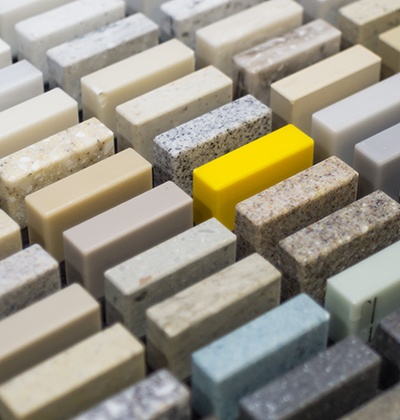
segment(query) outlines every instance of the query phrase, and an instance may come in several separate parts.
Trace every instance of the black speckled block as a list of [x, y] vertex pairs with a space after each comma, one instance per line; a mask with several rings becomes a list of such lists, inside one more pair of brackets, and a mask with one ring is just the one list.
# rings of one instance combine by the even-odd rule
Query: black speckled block
[[371, 349], [354, 336], [350, 336], [327, 350], [320, 353], [314, 358], [277, 379], [266, 386], [244, 398], [240, 401], [241, 413], [241, 418], [249, 420], [296, 419], [301, 420], [310, 419], [333, 420], [347, 413], [376, 395], [381, 361], [379, 356]]

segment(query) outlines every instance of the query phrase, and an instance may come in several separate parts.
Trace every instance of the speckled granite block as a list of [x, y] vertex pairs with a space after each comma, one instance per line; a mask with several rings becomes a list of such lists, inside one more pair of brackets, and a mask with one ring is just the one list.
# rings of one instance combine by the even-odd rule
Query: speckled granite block
[[280, 285], [281, 273], [263, 258], [257, 254], [253, 254], [245, 259], [220, 271], [192, 286], [151, 307], [146, 313], [147, 323], [147, 336], [146, 347], [148, 364], [154, 369], [166, 367], [180, 379], [188, 378], [191, 373], [191, 354], [198, 349], [221, 337], [278, 305], [280, 301]]
[[352, 168], [336, 157], [331, 157], [241, 202], [236, 206], [235, 225], [234, 231], [237, 237], [239, 259], [256, 251], [279, 268], [280, 264], [278, 244], [280, 240], [313, 223], [356, 200], [358, 174]]
[[12, 63], [11, 49], [9, 45], [3, 40], [0, 37], [0, 68], [2, 68], [11, 65]]
[[191, 420], [190, 401], [190, 391], [172, 375], [168, 371], [163, 369], [152, 374], [147, 378], [105, 401], [74, 418], [74, 420], [113, 420], [132, 419], [143, 420], [147, 419], [156, 420]]
[[80, 79], [84, 76], [154, 46], [158, 44], [158, 26], [141, 13], [137, 13], [124, 19], [119, 20], [74, 40], [55, 46], [47, 51], [47, 56], [49, 71], [49, 84], [50, 88], [57, 86], [61, 88], [77, 101], [80, 108], [82, 108]]
[[235, 68], [234, 72], [235, 98], [250, 93], [268, 106], [270, 102], [270, 87], [272, 83], [339, 52], [341, 34], [338, 30], [326, 22], [319, 19], [297, 28], [280, 36], [269, 40], [234, 56], [233, 60]]
[[236, 236], [215, 219], [211, 219], [205, 222], [179, 234], [164, 242], [110, 269], [105, 272], [105, 291], [107, 323], [122, 321], [132, 333], [139, 337], [146, 334], [145, 323], [146, 319], [145, 312], [149, 307], [166, 299], [187, 287], [235, 262], [236, 252]]
[[107, 127], [95, 118], [92, 118], [18, 151], [0, 159], [0, 206], [22, 227], [27, 226], [26, 218], [25, 197], [34, 192], [114, 154], [114, 135]]
[[19, 225], [9, 216], [4, 211], [0, 209], [0, 260], [5, 258], [17, 252], [22, 250], [22, 239]]
[[354, 337], [349, 337], [277, 379], [266, 386], [241, 400], [241, 419], [250, 420], [295, 419], [315, 419], [334, 420], [358, 406], [376, 395], [381, 359], [373, 350]]
[[16, 253], [0, 261], [0, 319], [4, 318], [53, 293], [61, 288], [61, 282], [58, 264], [51, 256], [38, 245], [34, 245]]
[[272, 110], [250, 95], [247, 95], [168, 131], [156, 136], [154, 140], [154, 181], [157, 185], [169, 180], [173, 181], [188, 194], [192, 196], [193, 180], [193, 170], [198, 167], [229, 152], [269, 133], [271, 130]]
[[283, 292], [284, 298], [296, 294], [300, 291], [306, 292], [319, 302], [323, 302], [326, 288], [326, 279], [334, 275], [400, 239], [400, 204], [382, 192], [378, 190], [311, 225], [295, 233], [279, 242], [279, 249], [283, 274]]
[[198, 414], [203, 415], [213, 414], [221, 420], [234, 419], [238, 416], [238, 408], [239, 399], [314, 356], [326, 347], [328, 326], [329, 314], [305, 294], [301, 294], [197, 351], [192, 356], [192, 384], [193, 408]]

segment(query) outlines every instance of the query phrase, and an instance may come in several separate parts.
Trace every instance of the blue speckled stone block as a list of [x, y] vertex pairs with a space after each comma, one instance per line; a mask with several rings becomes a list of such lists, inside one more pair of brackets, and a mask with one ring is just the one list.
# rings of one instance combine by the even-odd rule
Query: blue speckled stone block
[[206, 415], [213, 414], [221, 420], [236, 419], [238, 415], [238, 403], [239, 399], [261, 387], [273, 379], [306, 361], [326, 347], [328, 330], [329, 314], [309, 297], [303, 293], [294, 298], [197, 351], [192, 356], [192, 382], [193, 408], [199, 415]]

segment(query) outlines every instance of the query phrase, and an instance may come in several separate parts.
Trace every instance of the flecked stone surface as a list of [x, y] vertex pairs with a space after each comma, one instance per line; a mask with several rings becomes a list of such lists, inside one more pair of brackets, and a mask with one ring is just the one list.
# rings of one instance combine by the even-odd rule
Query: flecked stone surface
[[[296, 368], [275, 380], [266, 386], [241, 400], [241, 418], [248, 420], [298, 419], [315, 419], [334, 420], [358, 406], [376, 395], [381, 359], [375, 352], [354, 337], [349, 337]], [[384, 418], [380, 416], [376, 418]]]
[[53, 293], [61, 288], [61, 282], [58, 264], [51, 256], [38, 245], [34, 245], [16, 253], [0, 261], [0, 319], [4, 318]]
[[190, 401], [190, 391], [172, 375], [168, 371], [163, 369], [152, 374], [147, 378], [85, 412], [75, 417], [74, 420], [120, 420], [124, 419], [179, 420], [191, 420]]
[[19, 225], [9, 216], [4, 211], [0, 209], [0, 260], [5, 258], [17, 252], [22, 250], [22, 239]]
[[238, 258], [241, 258], [253, 252], [257, 252], [278, 267], [280, 266], [278, 244], [280, 240], [313, 223], [356, 200], [358, 173], [338, 158], [333, 156], [241, 202], [236, 206], [235, 227], [234, 231], [238, 239]]
[[147, 321], [147, 362], [154, 369], [162, 367], [166, 367], [180, 379], [189, 377], [191, 373], [191, 354], [196, 350], [252, 320], [278, 305], [280, 301], [280, 285], [281, 275], [279, 271], [258, 254], [254, 254], [228, 267], [150, 308], [146, 313]]
[[295, 233], [279, 242], [279, 249], [283, 274], [283, 284], [284, 298], [295, 295], [300, 291], [306, 292], [319, 302], [323, 302], [326, 288], [326, 279], [334, 275], [400, 239], [400, 204], [382, 192], [378, 190], [313, 224]]
[[250, 95], [247, 95], [174, 128], [155, 137], [154, 142], [154, 183], [158, 185], [169, 180], [174, 182], [188, 194], [192, 196], [193, 174], [194, 169], [229, 152], [269, 133], [271, 130], [272, 110]]

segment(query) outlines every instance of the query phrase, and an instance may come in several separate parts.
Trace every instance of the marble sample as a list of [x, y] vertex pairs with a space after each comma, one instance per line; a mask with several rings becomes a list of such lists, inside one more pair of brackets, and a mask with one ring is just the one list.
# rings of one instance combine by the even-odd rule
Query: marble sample
[[68, 42], [55, 46], [47, 51], [47, 56], [49, 72], [49, 84], [50, 88], [57, 86], [61, 88], [78, 102], [78, 107], [82, 108], [80, 79], [86, 75], [152, 47], [158, 44], [158, 26], [142, 14], [138, 13], [109, 24], [99, 29]]
[[100, 418], [104, 420], [115, 420], [132, 418], [136, 419], [169, 420], [188, 420], [191, 418], [190, 399], [190, 391], [170, 373], [166, 370], [162, 369], [150, 375], [145, 379], [81, 414], [73, 418], [73, 420], [97, 420]]
[[241, 419], [252, 420], [292, 419], [296, 418], [301, 419], [319, 419], [334, 420], [347, 413], [376, 395], [378, 383], [381, 358], [370, 348], [354, 337], [349, 337], [319, 354], [250, 395], [242, 399], [240, 403], [241, 411]]
[[49, 72], [46, 53], [50, 48], [83, 35], [124, 17], [125, 11], [125, 3], [121, 0], [76, 0], [63, 5], [56, 8], [31, 17], [16, 24], [15, 29], [17, 40], [18, 59], [20, 60], [24, 58], [28, 60], [41, 71], [45, 82], [49, 82]]
[[147, 334], [146, 339], [147, 362], [152, 369], [166, 368], [180, 379], [185, 379], [191, 375], [191, 354], [195, 351], [241, 326], [279, 305], [280, 301], [280, 290], [281, 274], [274, 266], [257, 254], [254, 254], [220, 271], [149, 308], [146, 313]]
[[64, 260], [63, 239], [63, 231], [72, 227], [152, 188], [152, 178], [151, 165], [134, 151], [131, 149], [109, 157], [56, 182], [28, 195], [25, 200], [29, 237], [30, 243], [39, 243], [52, 255], [59, 261]]
[[284, 297], [289, 297], [301, 292], [307, 293], [317, 301], [322, 303], [325, 295], [327, 279], [397, 241], [400, 239], [400, 204], [382, 192], [378, 190], [358, 200], [289, 236], [279, 242], [279, 248], [283, 278], [282, 288]]
[[195, 49], [195, 34], [196, 30], [253, 6], [261, 2], [260, 0], [205, 0], [201, 1], [195, 0], [173, 0], [164, 2], [160, 5], [160, 25], [161, 39], [164, 40], [170, 39], [175, 37], [193, 49]]
[[153, 47], [85, 76], [81, 80], [82, 106], [84, 119], [95, 116], [108, 126], [112, 131], [116, 132], [115, 108], [119, 105], [163, 85], [193, 72], [195, 67], [194, 52], [189, 48], [179, 41], [174, 39]]
[[359, 44], [363, 45], [372, 51], [376, 52], [378, 44], [378, 35], [388, 30], [400, 25], [400, 5], [398, 0], [358, 0], [340, 8], [337, 23], [338, 28], [342, 33], [343, 42], [345, 46]]
[[[0, 37], [0, 68], [3, 68], [12, 64], [12, 60], [11, 49], [9, 45], [3, 40]], [[0, 26], [0, 32], [1, 30], [1, 24]]]
[[0, 319], [5, 318], [14, 313], [49, 295], [53, 293], [61, 288], [61, 282], [58, 264], [40, 245], [33, 245], [9, 256], [0, 261]]
[[395, 73], [400, 72], [400, 25], [382, 33], [378, 37], [378, 41], [377, 52], [382, 58], [383, 65], [387, 67], [391, 71]]
[[292, 74], [339, 52], [341, 34], [338, 30], [323, 20], [318, 19], [301, 26], [278, 37], [274, 38], [236, 55], [233, 57], [234, 67], [235, 98], [250, 93], [265, 104], [269, 105], [271, 84]]
[[152, 164], [154, 162], [153, 143], [154, 137], [162, 133], [214, 109], [232, 101], [232, 80], [213, 66], [209, 66], [187, 75], [120, 105], [116, 109], [116, 127], [118, 150], [132, 147]]
[[114, 135], [106, 126], [96, 119], [92, 118], [24, 148], [0, 159], [0, 205], [22, 228], [27, 226], [25, 203], [25, 197], [34, 192], [114, 154]]
[[97, 301], [93, 298], [80, 285], [71, 285], [27, 307], [8, 317], [0, 322], [0, 339], [2, 343], [0, 350], [0, 384], [24, 371], [101, 330], [101, 320], [100, 307]]
[[121, 322], [137, 337], [143, 337], [146, 333], [146, 309], [170, 297], [186, 288], [234, 263], [236, 255], [236, 237], [214, 218], [203, 223], [185, 231], [110, 269], [105, 272], [106, 323]]
[[273, 83], [271, 87], [270, 105], [274, 112], [283, 120], [294, 125], [309, 135], [311, 131], [311, 117], [313, 113], [378, 82], [380, 78], [381, 58], [366, 48], [360, 45], [356, 45], [349, 48]]
[[144, 352], [142, 344], [119, 324], [116, 324], [87, 338], [11, 379], [0, 386], [0, 414], [2, 418], [35, 419], [59, 420], [71, 417], [129, 386], [144, 377], [145, 373]]
[[340, 8], [350, 3], [354, 2], [354, 0], [299, 0], [299, 3], [303, 6], [304, 10], [305, 19], [322, 19], [337, 27], [338, 11]]
[[237, 236], [238, 259], [257, 252], [277, 267], [281, 266], [279, 255], [279, 241], [301, 229], [317, 221], [356, 200], [358, 175], [353, 169], [338, 158], [333, 156], [294, 175], [241, 202], [236, 205], [235, 224], [234, 232]]
[[[36, 142], [68, 128], [78, 123], [78, 110], [77, 103], [68, 95], [59, 88], [51, 90], [19, 104], [0, 112], [0, 158], [4, 157]], [[23, 114], [24, 118], [20, 119]]]
[[0, 208], [0, 260], [5, 258], [17, 252], [22, 250], [22, 240], [20, 228], [18, 224], [5, 212]]
[[301, 294], [195, 352], [192, 356], [192, 401], [193, 409], [202, 416], [213, 414], [221, 420], [237, 418], [239, 411], [239, 399], [266, 384], [272, 380], [306, 361], [326, 348], [329, 314], [305, 294]]
[[397, 263], [397, 259], [400, 254], [400, 240], [328, 279], [325, 298], [325, 308], [331, 315], [329, 334], [331, 340], [338, 341], [349, 335], [355, 335], [365, 342], [369, 342], [373, 339], [378, 322], [399, 307], [400, 295], [400, 270]]
[[262, 42], [268, 39], [282, 34], [296, 27], [301, 25], [303, 8], [298, 3], [291, 0], [270, 0], [259, 4], [213, 23], [196, 31], [196, 48], [197, 62], [198, 66], [214, 65], [231, 78], [233, 75], [233, 56]]
[[154, 137], [154, 183], [158, 185], [169, 180], [173, 181], [188, 194], [192, 196], [193, 182], [193, 170], [198, 167], [271, 132], [272, 110], [250, 95], [245, 96], [222, 106]]
[[368, 194], [378, 189], [382, 190], [394, 199], [398, 200], [400, 185], [400, 145], [397, 143], [400, 136], [400, 122], [382, 131], [367, 139], [360, 142], [355, 145], [353, 166], [355, 170], [359, 172], [359, 183], [358, 194], [361, 196]]
[[293, 125], [287, 125], [199, 167], [193, 171], [194, 222], [199, 223], [211, 217], [215, 217], [225, 225], [229, 230], [234, 230], [235, 205], [243, 200], [312, 165], [314, 144], [313, 140]]
[[43, 93], [44, 91], [43, 80], [42, 73], [35, 67], [26, 60], [22, 60], [0, 70], [0, 112], [4, 110]]
[[66, 273], [68, 283], [77, 282], [82, 284], [94, 295], [99, 297], [104, 295], [104, 272], [126, 260], [188, 229], [193, 226], [192, 207], [192, 199], [184, 192], [171, 182], [167, 182], [118, 205], [63, 232]]
[[353, 163], [354, 149], [355, 144], [384, 130], [395, 124], [400, 122], [400, 97], [398, 93], [400, 89], [400, 73], [399, 73], [362, 90], [323, 109], [313, 114], [312, 119], [311, 136], [315, 142], [315, 161], [320, 161], [330, 156], [335, 155], [350, 165]]

